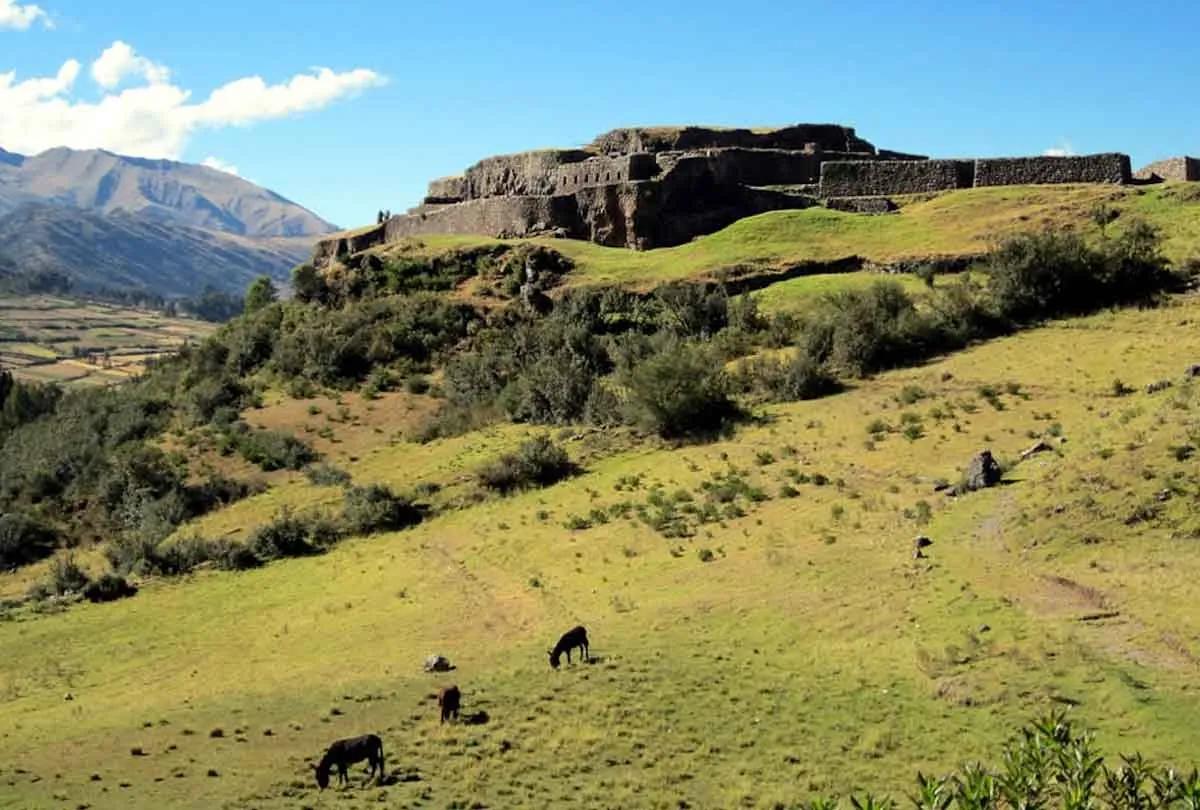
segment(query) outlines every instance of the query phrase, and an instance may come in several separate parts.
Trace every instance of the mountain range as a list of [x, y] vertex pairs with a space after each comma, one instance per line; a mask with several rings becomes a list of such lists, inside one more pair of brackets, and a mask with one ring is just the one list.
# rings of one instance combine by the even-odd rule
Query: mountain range
[[29, 157], [0, 149], [0, 267], [11, 273], [58, 273], [68, 276], [77, 289], [122, 288], [143, 290], [169, 296], [193, 296], [208, 286], [238, 294], [259, 274], [286, 282], [291, 268], [308, 258], [318, 237], [338, 229], [306, 208], [235, 175], [206, 166], [123, 156], [104, 151], [57, 148]]

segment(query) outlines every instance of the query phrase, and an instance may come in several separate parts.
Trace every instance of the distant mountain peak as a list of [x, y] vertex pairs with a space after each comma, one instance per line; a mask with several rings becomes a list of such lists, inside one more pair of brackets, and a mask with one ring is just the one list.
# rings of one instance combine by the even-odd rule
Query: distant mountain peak
[[0, 216], [26, 203], [43, 202], [105, 214], [121, 211], [144, 214], [160, 221], [251, 237], [316, 237], [337, 230], [335, 226], [291, 200], [240, 177], [205, 166], [163, 159], [149, 159], [119, 155], [102, 149], [78, 150], [57, 146], [29, 158], [0, 149]]

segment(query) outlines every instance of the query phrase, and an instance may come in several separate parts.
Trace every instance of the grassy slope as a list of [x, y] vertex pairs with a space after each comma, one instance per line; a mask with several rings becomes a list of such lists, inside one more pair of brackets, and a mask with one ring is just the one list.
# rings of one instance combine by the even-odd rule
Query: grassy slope
[[[579, 267], [570, 283], [618, 282], [645, 285], [712, 272], [739, 264], [781, 268], [802, 261], [827, 261], [854, 255], [879, 263], [926, 256], [975, 254], [986, 250], [996, 237], [1046, 226], [1096, 231], [1088, 216], [1095, 204], [1107, 203], [1127, 216], [1136, 215], [1162, 227], [1168, 236], [1164, 249], [1173, 260], [1200, 254], [1200, 194], [1189, 184], [1167, 184], [1149, 187], [1119, 187], [1096, 185], [1002, 187], [954, 191], [928, 199], [909, 199], [897, 214], [877, 217], [843, 213], [822, 208], [768, 213], [742, 220], [725, 229], [681, 246], [638, 253], [569, 240], [533, 240], [569, 255]], [[498, 241], [468, 236], [420, 237], [421, 250], [434, 251]], [[384, 253], [411, 249], [411, 243], [382, 247]]]
[[[249, 574], [200, 574], [182, 585], [151, 585], [130, 601], [0, 626], [0, 807], [368, 807], [548, 807], [787, 806], [823, 790], [908, 790], [914, 770], [936, 771], [995, 752], [1011, 727], [1058, 700], [1077, 701], [1081, 719], [1099, 729], [1104, 747], [1188, 763], [1200, 760], [1194, 687], [1200, 626], [1193, 599], [1200, 567], [1194, 462], [1177, 462], [1168, 450], [1197, 428], [1199, 402], [1188, 388], [1116, 399], [1109, 392], [1114, 375], [1140, 387], [1200, 360], [1200, 301], [1189, 299], [1167, 310], [1102, 315], [1006, 339], [915, 370], [889, 374], [824, 401], [771, 408], [768, 421], [715, 445], [673, 450], [646, 445], [589, 458], [586, 475], [552, 489], [484, 503], [440, 517], [412, 531], [348, 543], [323, 558], [284, 562]], [[624, 519], [576, 533], [561, 527], [566, 517], [620, 500], [645, 501], [650, 482], [689, 489], [731, 463], [744, 470], [773, 498], [689, 541], [669, 540]], [[383, 443], [348, 466], [359, 479], [405, 485], [432, 480], [463, 490], [462, 475], [528, 431], [510, 426], [422, 447]], [[316, 792], [303, 762], [335, 737], [382, 732], [391, 768], [421, 779], [340, 795]], [[1010, 458], [1056, 423], [1070, 441], [1012, 470], [1010, 484], [953, 502], [930, 493], [933, 478], [951, 478], [981, 446]], [[319, 503], [338, 494], [297, 481], [208, 518], [200, 528], [215, 533], [259, 524], [282, 503]], [[589, 626], [597, 663], [550, 672], [544, 650], [577, 620]], [[488, 723], [442, 728], [427, 695], [451, 680], [463, 687], [466, 713], [487, 712]], [[895, 426], [904, 410], [920, 414], [926, 436], [911, 442], [894, 433], [867, 449], [867, 425], [878, 416]], [[844, 480], [841, 486], [800, 485], [797, 499], [777, 497], [791, 467]], [[1126, 526], [1122, 519], [1172, 486], [1161, 523]], [[977, 397], [979, 386], [1018, 382], [1028, 398], [1004, 394], [1000, 411]], [[423, 675], [419, 663], [431, 652], [447, 654], [459, 667], [448, 676]], [[910, 560], [910, 540], [918, 530], [935, 538], [928, 562]], [[935, 506], [932, 524], [920, 528], [903, 513], [924, 498]], [[907, 407], [896, 399], [911, 384], [933, 395]], [[621, 476], [645, 475], [640, 490], [617, 492]], [[577, 454], [605, 437], [592, 434], [567, 444]], [[1079, 622], [1080, 616], [1113, 610], [1113, 619]]]

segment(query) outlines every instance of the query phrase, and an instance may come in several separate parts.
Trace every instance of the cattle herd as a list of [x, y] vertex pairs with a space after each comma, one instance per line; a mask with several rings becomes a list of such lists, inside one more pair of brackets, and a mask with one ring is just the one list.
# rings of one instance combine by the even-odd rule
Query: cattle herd
[[[381, 737], [372, 733], [357, 737], [338, 740], [331, 744], [318, 764], [312, 765], [319, 788], [323, 790], [328, 787], [332, 770], [337, 769], [340, 785], [348, 784], [347, 767], [366, 760], [369, 768], [367, 782], [384, 777], [384, 755]], [[553, 649], [548, 651], [551, 668], [558, 669], [563, 655], [571, 662], [571, 652], [577, 649], [581, 651], [581, 661], [589, 660], [587, 632], [583, 626], [576, 626], [562, 635]], [[461, 703], [461, 693], [457, 685], [450, 685], [440, 689], [437, 695], [441, 723], [458, 720]]]

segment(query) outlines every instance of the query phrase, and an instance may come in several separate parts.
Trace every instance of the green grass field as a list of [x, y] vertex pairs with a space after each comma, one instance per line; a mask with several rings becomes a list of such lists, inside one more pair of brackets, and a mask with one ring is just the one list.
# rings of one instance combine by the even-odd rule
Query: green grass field
[[[584, 467], [583, 475], [546, 490], [475, 502], [471, 471], [534, 430], [512, 425], [418, 446], [385, 435], [338, 460], [360, 482], [439, 483], [441, 503], [461, 505], [409, 531], [347, 542], [321, 557], [281, 562], [247, 574], [200, 572], [181, 582], [146, 582], [135, 599], [46, 615], [12, 614], [0, 634], [0, 808], [154, 808], [797, 807], [819, 793], [870, 790], [904, 797], [918, 770], [935, 773], [997, 753], [1009, 734], [1035, 714], [1065, 703], [1112, 754], [1135, 750], [1185, 767], [1200, 761], [1195, 680], [1200, 649], [1198, 473], [1186, 450], [1200, 439], [1200, 400], [1182, 372], [1200, 359], [1200, 299], [1185, 296], [1164, 309], [1107, 314], [1047, 326], [906, 371], [889, 373], [822, 401], [771, 407], [729, 440], [677, 449], [614, 432], [571, 429], [559, 437]], [[307, 763], [334, 739], [369, 732], [383, 735], [389, 775], [386, 785], [318, 792]], [[240, 535], [282, 507], [333, 503], [337, 489], [314, 487], [298, 475], [183, 530]], [[955, 499], [933, 492], [937, 480], [956, 481], [973, 453], [987, 447], [1008, 462], [1041, 437], [1053, 449], [1011, 467], [1003, 486]], [[722, 516], [685, 538], [668, 538], [635, 518], [635, 506], [678, 518], [734, 470], [743, 484], [713, 501]], [[588, 626], [595, 662], [550, 670], [545, 650], [575, 622]], [[450, 681], [462, 687], [468, 724], [440, 727], [431, 694]], [[451, 674], [425, 675], [420, 663], [436, 651], [458, 665]], [[912, 560], [910, 543], [919, 532], [934, 539], [927, 560]], [[263, 409], [263, 424], [289, 419], [281, 403]], [[365, 403], [353, 403], [361, 431], [374, 431]], [[1142, 387], [1165, 377], [1175, 386], [1151, 396]], [[1136, 392], [1113, 396], [1118, 376]]]
[[[1118, 233], [1124, 222], [1136, 216], [1164, 229], [1164, 252], [1175, 261], [1200, 255], [1200, 197], [1189, 184], [1171, 183], [1150, 187], [1090, 185], [994, 187], [949, 192], [932, 197], [899, 198], [900, 212], [882, 217], [839, 212], [820, 207], [796, 211], [773, 212], [746, 218], [720, 231], [677, 247], [638, 252], [570, 240], [541, 239], [532, 241], [559, 250], [577, 264], [567, 284], [624, 283], [645, 287], [673, 279], [701, 276], [736, 266], [757, 267], [764, 271], [778, 270], [805, 261], [824, 262], [856, 255], [879, 265], [906, 259], [980, 254], [1005, 235], [1045, 228], [1072, 229], [1095, 236], [1100, 232], [1089, 216], [1097, 205], [1106, 204], [1122, 215], [1109, 229]], [[402, 251], [427, 252], [499, 242], [471, 236], [429, 236], [377, 248], [385, 255]]]
[[[9, 368], [18, 378], [76, 386], [118, 382], [140, 372], [147, 358], [176, 351], [185, 340], [198, 341], [213, 331], [216, 325], [197, 320], [170, 318], [145, 310], [106, 304], [82, 302], [45, 296], [0, 296], [0, 367]], [[89, 362], [83, 357], [74, 357], [75, 348], [110, 355], [110, 366]]]

